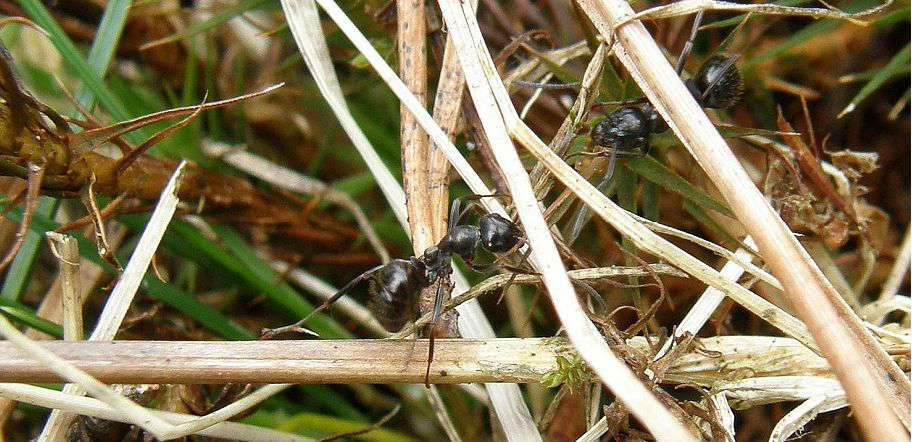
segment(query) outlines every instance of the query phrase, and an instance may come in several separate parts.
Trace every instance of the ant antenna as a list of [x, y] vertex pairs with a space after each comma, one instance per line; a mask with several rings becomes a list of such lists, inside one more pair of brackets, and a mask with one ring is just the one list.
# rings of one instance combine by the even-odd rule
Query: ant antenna
[[695, 16], [690, 35], [683, 48], [678, 58], [675, 69], [676, 74], [680, 76], [683, 70], [686, 59], [689, 55], [693, 48], [696, 37], [703, 19], [704, 11], [700, 10]]
[[281, 334], [290, 332], [310, 334], [316, 336], [318, 334], [302, 326], [313, 318], [317, 314], [325, 310], [344, 295], [348, 291], [359, 283], [370, 278], [386, 265], [379, 265], [364, 272], [347, 283], [332, 296], [325, 301], [302, 319], [292, 324], [272, 329], [264, 328], [261, 332], [260, 340], [269, 340]]

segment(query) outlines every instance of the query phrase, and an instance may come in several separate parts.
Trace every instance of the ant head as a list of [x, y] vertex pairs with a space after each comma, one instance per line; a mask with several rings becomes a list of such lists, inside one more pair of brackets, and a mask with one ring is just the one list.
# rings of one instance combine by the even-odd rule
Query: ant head
[[495, 213], [482, 216], [479, 220], [479, 228], [481, 236], [482, 246], [487, 250], [493, 253], [503, 253], [509, 251], [522, 241], [523, 234], [516, 224], [500, 215]]
[[591, 130], [592, 142], [596, 145], [608, 149], [631, 152], [637, 149], [644, 149], [653, 124], [653, 118], [659, 118], [653, 109], [648, 105], [648, 112], [643, 108], [647, 106], [625, 106], [609, 114]]
[[734, 62], [737, 57], [731, 57], [721, 54], [717, 54], [708, 59], [701, 67], [695, 77], [686, 82], [689, 89], [696, 99], [703, 107], [721, 109], [729, 108], [738, 102], [743, 94], [744, 85], [739, 72]]

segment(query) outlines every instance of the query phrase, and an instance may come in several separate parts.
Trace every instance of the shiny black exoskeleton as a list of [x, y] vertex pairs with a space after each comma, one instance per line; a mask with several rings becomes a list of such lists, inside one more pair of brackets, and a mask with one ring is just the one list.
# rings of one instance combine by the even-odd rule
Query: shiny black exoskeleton
[[[326, 308], [362, 281], [368, 280], [371, 297], [369, 308], [380, 323], [389, 331], [397, 331], [417, 316], [420, 291], [439, 281], [447, 280], [452, 271], [451, 264], [453, 255], [458, 255], [469, 267], [478, 272], [488, 272], [497, 268], [497, 262], [478, 266], [474, 261], [479, 247], [492, 253], [506, 253], [524, 244], [523, 233], [516, 224], [498, 214], [486, 214], [479, 218], [478, 226], [460, 223], [474, 204], [461, 211], [461, 199], [456, 199], [452, 206], [447, 234], [436, 245], [426, 249], [421, 256], [393, 260], [386, 264], [375, 267], [354, 278], [314, 311], [296, 324], [271, 330], [263, 336], [270, 336], [289, 331], [301, 331], [303, 326], [312, 316]], [[434, 322], [439, 314], [442, 304], [441, 293], [439, 289], [434, 308]], [[495, 195], [471, 197], [477, 199]]]
[[[609, 114], [591, 130], [592, 144], [603, 148], [618, 156], [645, 156], [649, 149], [648, 136], [667, 130], [667, 126], [659, 115], [649, 103], [625, 106]], [[717, 108], [722, 109], [730, 107], [737, 103], [743, 92], [743, 82], [735, 64], [735, 58], [717, 55], [707, 60], [692, 79], [685, 80], [685, 84], [698, 103], [705, 108]]]
[[[450, 224], [447, 234], [436, 245], [429, 248], [419, 257], [412, 257], [407, 260], [398, 259], [362, 274], [354, 280], [370, 278], [372, 298], [369, 307], [381, 324], [389, 331], [397, 331], [418, 315], [418, 296], [421, 290], [448, 277], [452, 271], [450, 264], [453, 255], [458, 255], [467, 266], [480, 273], [490, 272], [498, 267], [496, 263], [480, 266], [474, 262], [478, 247], [492, 253], [507, 253], [524, 243], [522, 232], [515, 223], [497, 214], [486, 214], [479, 218], [478, 226], [467, 224], [459, 224], [467, 211], [460, 212], [460, 200], [456, 199], [451, 209]], [[434, 322], [439, 314], [442, 302], [439, 289], [434, 306]], [[342, 295], [341, 289], [327, 304]]]

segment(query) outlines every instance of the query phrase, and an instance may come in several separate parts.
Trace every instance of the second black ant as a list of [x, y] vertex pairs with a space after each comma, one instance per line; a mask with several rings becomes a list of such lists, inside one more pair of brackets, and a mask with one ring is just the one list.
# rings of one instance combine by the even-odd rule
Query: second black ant
[[[460, 198], [456, 198], [451, 207], [447, 233], [437, 244], [425, 250], [421, 256], [413, 256], [406, 259], [396, 259], [368, 270], [353, 279], [304, 318], [292, 325], [264, 330], [261, 339], [267, 339], [284, 332], [309, 332], [302, 327], [315, 315], [324, 310], [354, 287], [364, 281], [368, 281], [370, 294], [369, 309], [385, 329], [391, 332], [399, 330], [418, 315], [419, 295], [422, 290], [439, 283], [434, 303], [432, 319], [430, 324], [428, 366], [425, 377], [425, 384], [427, 385], [434, 347], [433, 329], [440, 314], [444, 299], [442, 285], [450, 283], [449, 278], [452, 271], [451, 263], [454, 255], [459, 256], [466, 265], [476, 272], [487, 273], [500, 267], [497, 260], [487, 265], [475, 264], [476, 252], [479, 247], [493, 254], [511, 254], [525, 244], [523, 233], [515, 223], [496, 213], [482, 215], [478, 220], [478, 225], [462, 224], [463, 219], [478, 204], [474, 200], [463, 209]], [[477, 195], [466, 198], [477, 199], [504, 195]]]
[[[609, 162], [605, 174], [596, 185], [599, 190], [604, 192], [612, 178], [617, 157], [641, 158], [647, 155], [650, 149], [649, 137], [667, 130], [668, 126], [651, 104], [641, 99], [633, 103], [629, 103], [610, 113], [601, 121], [593, 127], [590, 133], [591, 143], [600, 149], [590, 152], [580, 152], [579, 155], [609, 156]], [[735, 63], [739, 57], [716, 54], [707, 59], [693, 77], [684, 81], [686, 87], [701, 107], [711, 109], [726, 109], [735, 105], [742, 97], [744, 85]], [[683, 71], [685, 62], [691, 50], [702, 20], [703, 14], [701, 10], [695, 17], [690, 36], [677, 60], [675, 72], [680, 76]], [[576, 238], [588, 218], [588, 209], [584, 206], [577, 215], [570, 227], [567, 237], [571, 239]]]

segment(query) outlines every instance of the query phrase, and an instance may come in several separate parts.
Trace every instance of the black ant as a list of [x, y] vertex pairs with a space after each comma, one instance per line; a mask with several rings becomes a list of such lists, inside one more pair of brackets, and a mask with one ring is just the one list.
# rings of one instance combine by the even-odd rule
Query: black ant
[[[605, 150], [588, 153], [596, 155], [610, 154], [614, 156], [643, 157], [649, 153], [649, 145], [648, 138], [651, 134], [664, 132], [669, 127], [649, 102], [638, 104], [628, 104], [607, 115], [605, 119], [598, 123], [590, 132], [592, 143]], [[704, 62], [694, 77], [684, 81], [685, 85], [702, 108], [726, 109], [731, 107], [739, 101], [743, 93], [743, 82], [735, 63], [739, 57], [716, 54]], [[695, 18], [690, 36], [676, 62], [676, 73], [680, 76], [683, 71], [685, 61], [691, 50], [702, 20], [702, 11]], [[613, 169], [609, 166], [609, 178]]]
[[[640, 99], [634, 104], [627, 104], [610, 113], [600, 122], [593, 127], [590, 133], [591, 143], [602, 149], [591, 152], [581, 152], [576, 154], [598, 156], [610, 155], [606, 173], [595, 186], [604, 192], [613, 175], [617, 157], [641, 158], [646, 156], [650, 151], [649, 135], [663, 132], [669, 128], [651, 104]], [[735, 63], [739, 57], [716, 54], [704, 62], [695, 76], [684, 81], [685, 85], [702, 108], [727, 109], [736, 104], [742, 96], [744, 85]], [[680, 76], [683, 71], [685, 61], [691, 50], [702, 20], [702, 10], [695, 18], [691, 33], [676, 63], [676, 73]], [[584, 205], [571, 226], [568, 238], [576, 238], [587, 219], [588, 211]]]
[[[428, 385], [429, 370], [433, 355], [433, 331], [443, 305], [441, 286], [449, 283], [449, 277], [452, 271], [451, 263], [453, 255], [458, 255], [467, 266], [479, 273], [486, 273], [499, 268], [498, 260], [486, 265], [478, 265], [474, 262], [478, 247], [495, 254], [513, 253], [526, 243], [523, 234], [516, 224], [496, 213], [486, 214], [479, 218], [478, 226], [460, 223], [477, 202], [470, 203], [465, 209], [461, 208], [461, 197], [452, 203], [447, 234], [436, 245], [426, 249], [421, 256], [414, 256], [407, 259], [396, 259], [368, 270], [350, 281], [331, 297], [295, 324], [263, 331], [261, 339], [267, 339], [284, 332], [310, 332], [301, 327], [316, 314], [324, 310], [355, 286], [363, 281], [368, 280], [370, 294], [369, 309], [385, 329], [391, 332], [397, 331], [418, 315], [418, 299], [421, 291], [439, 282], [430, 324], [428, 365], [424, 383]], [[473, 199], [504, 196], [497, 194], [469, 196]]]

